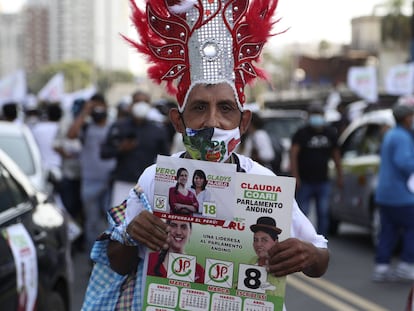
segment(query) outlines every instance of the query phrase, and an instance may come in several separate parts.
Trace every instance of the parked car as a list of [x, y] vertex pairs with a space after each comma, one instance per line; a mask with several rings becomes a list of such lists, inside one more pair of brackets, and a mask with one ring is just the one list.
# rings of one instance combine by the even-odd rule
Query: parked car
[[[378, 172], [380, 160], [380, 147], [383, 135], [388, 128], [394, 126], [395, 122], [391, 109], [384, 109], [366, 113], [353, 121], [345, 130], [340, 137], [339, 140], [342, 156], [343, 179], [344, 183], [342, 190], [334, 185], [330, 201], [331, 233], [336, 233], [341, 222], [346, 222], [362, 226], [370, 229], [374, 244], [376, 241], [380, 224], [379, 212], [374, 201], [374, 196], [378, 178]], [[330, 163], [330, 173], [335, 174], [333, 163]]]
[[31, 310], [48, 311], [52, 310], [61, 311], [70, 311], [72, 267], [70, 252], [70, 242], [68, 236], [67, 220], [63, 211], [57, 208], [53, 203], [48, 201], [48, 196], [34, 188], [29, 179], [13, 160], [4, 152], [0, 149], [0, 302], [2, 310], [27, 310]]
[[278, 157], [275, 162], [280, 162], [272, 169], [279, 175], [290, 175], [290, 166], [289, 153], [291, 145], [291, 139], [296, 130], [305, 124], [307, 119], [307, 112], [303, 110], [289, 109], [265, 109], [263, 110], [258, 110], [257, 112], [264, 122], [264, 130], [266, 130], [272, 139], [272, 143]]
[[46, 173], [42, 166], [40, 151], [30, 129], [26, 125], [3, 121], [0, 121], [0, 148], [12, 158], [23, 172], [27, 175], [35, 187], [39, 190], [45, 192], [50, 192], [50, 186], [47, 181], [47, 171]]

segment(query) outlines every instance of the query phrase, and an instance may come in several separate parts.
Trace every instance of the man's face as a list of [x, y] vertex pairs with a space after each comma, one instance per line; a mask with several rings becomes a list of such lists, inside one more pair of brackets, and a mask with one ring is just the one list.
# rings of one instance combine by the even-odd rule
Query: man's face
[[135, 93], [132, 99], [132, 103], [143, 102], [145, 102], [150, 103], [150, 99], [149, 96], [148, 96], [144, 93], [137, 93], [136, 95]]
[[254, 233], [254, 236], [253, 247], [256, 253], [259, 258], [263, 258], [267, 256], [267, 251], [273, 246], [275, 242], [269, 234], [262, 231], [258, 231]]
[[189, 94], [185, 108], [182, 115], [185, 124], [185, 128], [176, 108], [171, 110], [170, 118], [177, 131], [183, 133], [186, 127], [194, 129], [200, 129], [210, 127], [214, 127], [227, 130], [231, 130], [240, 126], [241, 135], [245, 132], [249, 124], [251, 115], [251, 111], [245, 111], [241, 113], [237, 105], [233, 89], [226, 83], [211, 85], [199, 84], [194, 87]]

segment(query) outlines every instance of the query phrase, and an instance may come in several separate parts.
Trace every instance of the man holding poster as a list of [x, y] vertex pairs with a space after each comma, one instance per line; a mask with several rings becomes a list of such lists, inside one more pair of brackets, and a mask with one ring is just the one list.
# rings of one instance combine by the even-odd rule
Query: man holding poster
[[[92, 259], [102, 263], [100, 256], [108, 255], [111, 269], [122, 275], [136, 275], [131, 305], [134, 310], [213, 310], [224, 310], [228, 305], [234, 310], [283, 310], [283, 300], [268, 300], [264, 290], [260, 288], [263, 275], [269, 274], [275, 277], [282, 277], [299, 271], [311, 277], [321, 277], [328, 267], [329, 255], [326, 238], [317, 234], [312, 224], [300, 210], [293, 198], [294, 178], [275, 177], [273, 172], [248, 158], [234, 152], [250, 122], [251, 112], [243, 107], [245, 102], [244, 87], [258, 77], [264, 78], [264, 73], [252, 63], [257, 60], [274, 24], [272, 17], [277, 5], [277, 0], [264, 1], [254, 0], [225, 1], [221, 0], [147, 1], [146, 10], [142, 10], [131, 0], [134, 22], [140, 38], [140, 42], [129, 41], [153, 63], [148, 72], [151, 78], [159, 82], [166, 81], [168, 90], [177, 95], [178, 107], [170, 110], [170, 119], [177, 132], [182, 133], [186, 152], [172, 155], [170, 165], [153, 165], [146, 169], [137, 182], [146, 196], [132, 188], [126, 203], [125, 220], [108, 231], [110, 238], [108, 248], [104, 253], [92, 252]], [[164, 211], [163, 203], [158, 205], [153, 202], [166, 202], [156, 187], [162, 181], [174, 182], [174, 175], [180, 166], [175, 166], [177, 161], [197, 162], [203, 170], [208, 171], [209, 183], [229, 192], [228, 198], [234, 204], [212, 206], [202, 212], [215, 216], [227, 209], [237, 212], [223, 218], [172, 215]], [[148, 250], [158, 251], [168, 248], [170, 227], [162, 218], [168, 219], [175, 216], [193, 223], [192, 238], [198, 234], [198, 252], [205, 258], [206, 272], [204, 284], [196, 284], [182, 275], [181, 282], [169, 277], [160, 287], [156, 283], [148, 285], [145, 267], [148, 262]], [[252, 256], [250, 224], [262, 213], [284, 216], [283, 238], [275, 242], [268, 251], [266, 265], [262, 267], [243, 264], [233, 268], [238, 271], [237, 291], [216, 285], [220, 282], [225, 283], [227, 279], [218, 280], [224, 270], [229, 271], [230, 263], [228, 267], [216, 264], [211, 257], [222, 258], [231, 246]], [[89, 285], [83, 310], [99, 310], [98, 305], [93, 301], [96, 288]], [[194, 245], [193, 254], [186, 257], [188, 263], [195, 267], [196, 262], [201, 262]], [[154, 208], [154, 214], [145, 208], [145, 196]], [[232, 256], [233, 261], [242, 263], [248, 256]], [[224, 243], [215, 231], [228, 235]], [[108, 300], [117, 302], [118, 297], [104, 300], [109, 311]], [[219, 173], [211, 173], [214, 166], [220, 167]], [[226, 166], [231, 170], [231, 174], [221, 172]], [[210, 166], [202, 168], [203, 161], [210, 161]], [[176, 89], [173, 83], [177, 78], [178, 84]], [[209, 224], [215, 228], [207, 232]], [[187, 307], [195, 302], [197, 307]], [[125, 297], [122, 291], [120, 299]]]

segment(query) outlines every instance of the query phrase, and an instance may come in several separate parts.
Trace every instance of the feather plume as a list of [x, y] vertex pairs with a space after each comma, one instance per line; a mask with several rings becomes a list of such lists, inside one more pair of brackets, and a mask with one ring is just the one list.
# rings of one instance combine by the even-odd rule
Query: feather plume
[[[188, 46], [189, 38], [197, 31], [201, 29], [220, 14], [233, 39], [233, 50], [235, 82], [234, 82], [240, 104], [245, 103], [244, 90], [245, 85], [251, 83], [257, 78], [268, 79], [266, 72], [253, 64], [259, 62], [260, 55], [264, 45], [271, 36], [276, 35], [271, 33], [273, 27], [276, 22], [273, 17], [279, 0], [214, 0], [210, 1], [200, 0], [146, 0], [146, 9], [142, 10], [136, 5], [135, 0], [130, 0], [132, 11], [131, 19], [139, 35], [139, 40], [135, 41], [123, 36], [126, 41], [140, 53], [144, 55], [147, 61], [151, 64], [148, 70], [148, 76], [158, 84], [166, 82], [167, 92], [177, 96], [178, 103], [182, 104], [188, 89], [192, 83]], [[186, 13], [195, 8], [198, 12], [198, 19], [190, 22], [186, 21]], [[225, 15], [224, 12], [231, 12]]]

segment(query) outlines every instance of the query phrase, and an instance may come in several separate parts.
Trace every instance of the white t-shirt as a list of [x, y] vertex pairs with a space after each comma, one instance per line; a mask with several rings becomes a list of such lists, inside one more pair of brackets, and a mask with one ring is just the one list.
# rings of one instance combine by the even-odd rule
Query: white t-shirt
[[[295, 199], [292, 210], [292, 219], [291, 236], [311, 243], [315, 246], [321, 248], [327, 248], [327, 241], [324, 236], [317, 234], [314, 227], [307, 217], [303, 213], [299, 208]], [[156, 167], [155, 164], [146, 169], [139, 178], [138, 183], [140, 185], [150, 202], [153, 202]], [[247, 173], [263, 175], [275, 175], [272, 171], [251, 160], [251, 159], [242, 155], [237, 155], [240, 161], [240, 165]], [[136, 216], [145, 209], [131, 188], [128, 198], [126, 213], [126, 222], [128, 223]], [[171, 156], [178, 157], [182, 153], [178, 153]]]
[[32, 129], [32, 133], [39, 147], [44, 168], [48, 170], [55, 168], [60, 168], [62, 160], [60, 154], [54, 150], [54, 140], [58, 131], [59, 127], [59, 122], [45, 121], [37, 123]]
[[208, 189], [205, 189], [201, 191], [197, 194], [195, 189], [193, 188], [188, 189], [195, 194], [199, 205], [199, 209], [201, 209], [203, 205], [204, 202], [211, 202], [211, 194]]
[[251, 156], [254, 149], [257, 151], [258, 158], [263, 162], [271, 162], [275, 157], [275, 155], [271, 139], [268, 133], [265, 130], [259, 129], [252, 134], [248, 135], [245, 144], [243, 154], [248, 157]]

